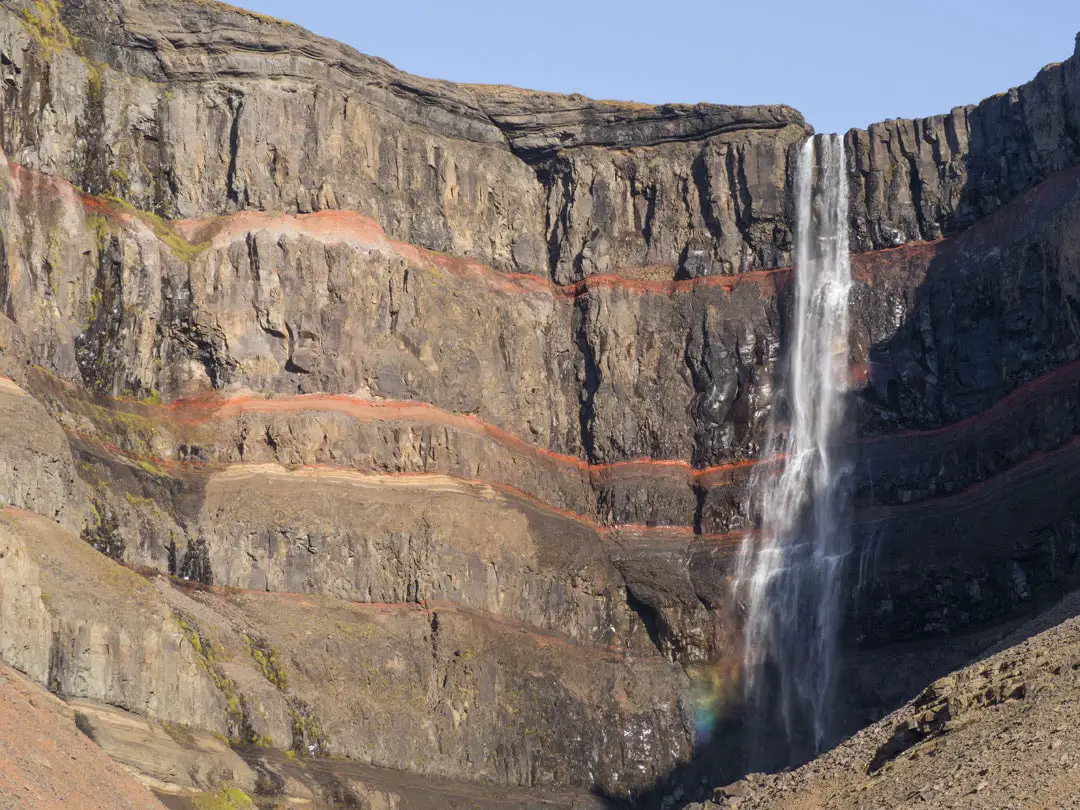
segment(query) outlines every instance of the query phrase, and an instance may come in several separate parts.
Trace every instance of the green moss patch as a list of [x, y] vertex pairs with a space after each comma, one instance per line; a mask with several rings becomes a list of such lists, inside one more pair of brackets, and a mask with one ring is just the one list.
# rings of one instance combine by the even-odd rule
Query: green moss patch
[[156, 214], [139, 209], [119, 197], [109, 195], [104, 198], [120, 209], [138, 218], [150, 227], [161, 242], [166, 245], [173, 254], [186, 263], [190, 263], [198, 256], [209, 248], [211, 243], [207, 241], [199, 243], [191, 243], [174, 229], [168, 220]]
[[48, 57], [58, 49], [75, 49], [77, 41], [62, 22], [58, 0], [34, 0], [29, 7], [22, 10], [23, 25]]
[[180, 632], [192, 647], [196, 654], [199, 665], [209, 676], [226, 701], [226, 713], [230, 739], [243, 744], [251, 744], [257, 741], [248, 719], [246, 703], [236, 684], [222, 671], [220, 664], [226, 657], [225, 649], [205, 636], [191, 618], [174, 612], [174, 619]]
[[92, 514], [91, 520], [84, 528], [81, 535], [82, 539], [98, 551], [118, 562], [123, 563], [126, 547], [125, 542], [119, 531], [119, 521], [115, 512], [106, 504], [93, 500], [90, 505]]
[[246, 793], [236, 788], [227, 788], [215, 793], [199, 794], [193, 798], [192, 803], [195, 810], [255, 810], [256, 805]]
[[292, 737], [292, 750], [301, 755], [324, 756], [329, 755], [329, 736], [322, 726], [321, 722], [309, 705], [298, 697], [290, 696], [289, 703]]
[[285, 691], [288, 686], [288, 673], [280, 661], [278, 649], [262, 639], [245, 636], [244, 637], [249, 655], [259, 669], [264, 678], [279, 689]]

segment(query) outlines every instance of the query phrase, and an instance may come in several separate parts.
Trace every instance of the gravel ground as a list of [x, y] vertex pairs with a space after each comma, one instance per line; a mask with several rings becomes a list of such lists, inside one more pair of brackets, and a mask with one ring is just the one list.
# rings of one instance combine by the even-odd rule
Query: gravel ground
[[991, 810], [1080, 807], [1080, 593], [1074, 593], [1050, 610], [1015, 631], [980, 660], [935, 682], [914, 700], [817, 759], [794, 771], [770, 775], [754, 775], [714, 792], [714, 801], [691, 806], [697, 810], [783, 808], [793, 810], [816, 808], [954, 808]]
[[76, 728], [71, 710], [60, 700], [8, 667], [0, 665], [0, 808], [6, 810], [165, 810], [151, 793]]

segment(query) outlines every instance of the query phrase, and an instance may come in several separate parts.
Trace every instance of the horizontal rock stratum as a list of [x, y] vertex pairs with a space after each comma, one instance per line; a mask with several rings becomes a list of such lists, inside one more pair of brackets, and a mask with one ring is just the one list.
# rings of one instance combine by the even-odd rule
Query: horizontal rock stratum
[[[644, 105], [422, 79], [298, 28], [212, 2], [1, 0], [0, 10], [0, 486], [0, 659], [70, 701], [86, 732], [158, 791], [189, 795], [228, 787], [318, 803], [332, 801], [430, 801], [430, 784], [482, 806], [639, 795], [694, 776], [703, 715], [737, 716], [740, 614], [729, 587], [736, 549], [756, 536], [746, 492], [784, 460], [762, 457], [789, 315], [794, 150], [813, 130], [788, 106]], [[846, 637], [854, 661], [894, 644], [999, 627], [1075, 585], [1080, 525], [1076, 403], [1080, 393], [1080, 56], [1075, 55], [1010, 92], [932, 119], [888, 122], [846, 134], [856, 283], [852, 299], [850, 434], [858, 560]], [[188, 777], [163, 778], [160, 757], [190, 763]], [[869, 664], [859, 698], [875, 692]]]

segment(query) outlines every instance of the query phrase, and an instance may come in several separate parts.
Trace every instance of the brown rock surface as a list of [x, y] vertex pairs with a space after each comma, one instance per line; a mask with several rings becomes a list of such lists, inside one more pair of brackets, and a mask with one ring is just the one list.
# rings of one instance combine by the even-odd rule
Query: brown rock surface
[[[3, 148], [24, 165], [67, 177], [92, 194], [112, 192], [142, 208], [172, 217], [197, 217], [249, 208], [306, 212], [332, 208], [361, 210], [373, 215], [395, 236], [426, 247], [472, 257], [496, 267], [568, 280], [616, 266], [679, 265], [692, 245], [705, 245], [689, 264], [731, 272], [772, 264], [791, 248], [775, 246], [774, 229], [787, 229], [782, 212], [788, 168], [785, 148], [807, 133], [801, 115], [788, 107], [663, 106], [603, 103], [496, 88], [475, 88], [409, 76], [374, 58], [300, 30], [212, 3], [118, 2], [61, 5], [56, 43], [75, 37], [85, 62], [63, 46], [36, 52], [15, 15], [41, 13], [30, 0], [10, 0], [5, 7], [12, 88], [6, 95], [8, 113], [47, 106], [56, 111], [45, 130], [32, 116], [7, 123]], [[624, 157], [611, 150], [631, 146], [646, 153]], [[46, 88], [36, 80], [46, 68], [54, 79]]]
[[162, 804], [127, 771], [112, 760], [76, 728], [72, 710], [42, 687], [4, 665], [0, 665], [0, 807], [11, 810], [162, 810]]

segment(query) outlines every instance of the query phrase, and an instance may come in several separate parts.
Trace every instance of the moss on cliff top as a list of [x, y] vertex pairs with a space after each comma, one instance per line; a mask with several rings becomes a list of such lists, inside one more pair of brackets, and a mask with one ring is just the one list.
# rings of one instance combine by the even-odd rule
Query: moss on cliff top
[[186, 263], [190, 263], [199, 255], [209, 248], [211, 243], [207, 241], [199, 243], [191, 243], [174, 229], [170, 222], [157, 214], [137, 208], [125, 200], [119, 197], [108, 195], [103, 198], [123, 211], [136, 217], [149, 226], [154, 232], [157, 237], [170, 251], [174, 255]]

